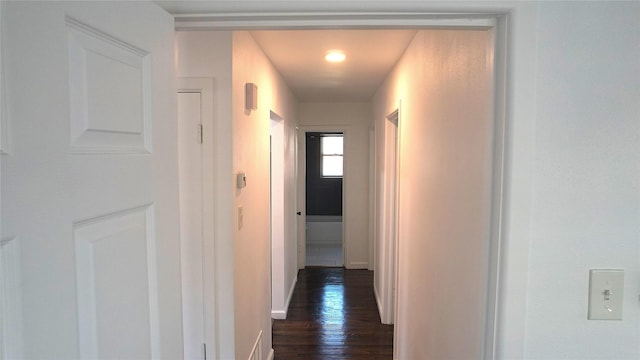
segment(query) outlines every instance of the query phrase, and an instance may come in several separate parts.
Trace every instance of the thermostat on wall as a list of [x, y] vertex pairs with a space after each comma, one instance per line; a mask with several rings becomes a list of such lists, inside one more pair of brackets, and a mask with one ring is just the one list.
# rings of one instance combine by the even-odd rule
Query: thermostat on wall
[[241, 189], [245, 187], [246, 187], [246, 173], [242, 172], [237, 174], [237, 188]]

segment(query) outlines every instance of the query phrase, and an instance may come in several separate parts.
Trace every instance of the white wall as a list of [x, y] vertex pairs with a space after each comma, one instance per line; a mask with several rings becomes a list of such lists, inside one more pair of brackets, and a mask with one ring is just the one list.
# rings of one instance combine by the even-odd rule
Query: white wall
[[345, 268], [367, 268], [369, 264], [369, 214], [368, 209], [369, 195], [368, 191], [369, 181], [369, 126], [371, 119], [371, 105], [367, 102], [360, 103], [299, 103], [299, 122], [302, 130], [317, 128], [329, 129], [333, 127], [337, 129], [345, 129], [345, 144], [343, 190], [343, 214], [345, 261]]
[[[215, 142], [214, 154], [204, 154], [215, 163], [216, 192], [212, 200], [215, 204], [215, 235], [216, 269], [219, 340], [219, 359], [247, 358], [262, 330], [261, 350], [264, 358], [268, 356], [271, 346], [271, 277], [269, 229], [269, 156], [270, 110], [283, 117], [285, 162], [284, 187], [284, 220], [283, 260], [280, 265], [283, 284], [279, 296], [283, 308], [290, 290], [295, 284], [297, 269], [296, 259], [294, 162], [295, 154], [295, 99], [268, 60], [247, 32], [209, 31], [187, 31], [176, 34], [178, 77], [214, 77], [214, 118], [215, 128], [210, 130]], [[258, 86], [258, 109], [250, 112], [244, 109], [244, 85], [249, 81]], [[241, 190], [236, 189], [235, 175], [239, 172], [247, 173], [247, 187]], [[244, 227], [238, 231], [236, 215], [238, 206], [244, 207]]]
[[[526, 327], [526, 359], [640, 359], [640, 315], [638, 301], [640, 290], [640, 226], [640, 150], [640, 3], [609, 3], [541, 3], [539, 7], [536, 105], [534, 183], [533, 191], [528, 299]], [[588, 276], [590, 268], [617, 268], [625, 270], [624, 321], [587, 321]]]
[[[396, 67], [374, 97], [377, 138], [377, 148], [384, 148], [384, 118], [401, 104], [399, 123], [399, 200], [398, 289], [396, 330], [398, 334], [397, 355], [398, 359], [481, 359], [483, 354], [488, 259], [491, 188], [493, 120], [491, 110], [492, 90], [491, 31], [419, 31]], [[382, 155], [378, 160], [378, 169], [382, 169]]]
[[[231, 135], [231, 78], [232, 50], [232, 33], [228, 31], [211, 32], [207, 31], [176, 32], [176, 71], [178, 77], [198, 77], [211, 78], [214, 84], [213, 129], [204, 128], [205, 136], [213, 139], [213, 152], [203, 154], [203, 159], [214, 162], [214, 174], [204, 174], [204, 181], [214, 181], [214, 196], [203, 200], [204, 207], [213, 202], [213, 218], [209, 219], [204, 217], [203, 226], [213, 226], [213, 237], [204, 237], [205, 247], [213, 241], [214, 270], [206, 276], [213, 276], [217, 292], [206, 294], [209, 302], [215, 297], [217, 320], [217, 357], [224, 359], [233, 358], [235, 353], [234, 341], [234, 269], [233, 216], [232, 189], [236, 181], [232, 178]], [[212, 324], [212, 319], [205, 319], [206, 324]]]
[[[510, 12], [509, 91], [507, 110], [509, 140], [507, 146], [502, 272], [498, 357], [508, 359], [533, 358], [639, 358], [637, 341], [632, 344], [629, 339], [638, 339], [637, 319], [633, 329], [633, 315], [637, 305], [632, 289], [638, 262], [638, 174], [637, 147], [639, 50], [637, 45], [639, 9], [637, 3], [575, 4], [566, 5], [498, 2], [444, 3], [432, 2], [360, 1], [335, 3], [310, 0], [284, 3], [272, 1], [220, 3], [220, 10], [256, 12], [306, 10], [357, 11], [378, 9], [419, 11], [483, 9]], [[587, 268], [601, 266], [626, 267], [628, 286], [624, 322], [585, 322]], [[223, 219], [216, 235], [229, 240], [222, 242], [221, 264], [232, 253], [231, 228], [223, 225], [233, 223], [231, 154], [219, 151], [216, 160], [226, 176], [220, 175], [216, 219]], [[229, 79], [230, 72], [215, 72], [215, 56], [227, 54], [228, 47], [195, 35], [183, 35], [195, 37], [190, 60], [198, 67], [178, 67], [189, 70], [178, 76], [215, 76], [218, 89], [230, 89], [220, 85]], [[219, 149], [230, 149], [230, 121], [218, 121]], [[219, 110], [231, 103], [229, 90], [217, 94]], [[219, 296], [232, 299], [223, 282]], [[229, 113], [216, 115], [228, 120]]]
[[306, 235], [305, 237], [307, 244], [322, 245], [342, 245], [343, 229], [342, 216], [337, 216], [314, 215], [310, 216], [306, 216]]
[[289, 302], [291, 298], [297, 277], [297, 241], [296, 226], [294, 217], [296, 196], [295, 185], [295, 129], [292, 117], [285, 121], [272, 111], [271, 116], [271, 255], [271, 291], [272, 295], [271, 304], [271, 314], [273, 319], [285, 319], [287, 314]]
[[[286, 156], [292, 159], [295, 129], [295, 99], [280, 76], [273, 67], [248, 32], [233, 32], [232, 96], [233, 114], [233, 173], [243, 172], [247, 173], [247, 187], [234, 190], [234, 208], [243, 207], [244, 214], [243, 229], [234, 228], [234, 267], [236, 275], [234, 293], [235, 305], [236, 359], [248, 359], [257, 336], [262, 331], [262, 357], [266, 357], [271, 347], [270, 245], [269, 238], [270, 229], [269, 204], [269, 139], [271, 110], [283, 117], [285, 122]], [[293, 285], [297, 265], [295, 261], [295, 240], [292, 236], [293, 231], [288, 231], [286, 244], [289, 263], [285, 263], [289, 284]], [[258, 109], [253, 111], [245, 111], [245, 83], [255, 83], [258, 88]], [[293, 227], [295, 212], [293, 206], [295, 190], [291, 186], [285, 205], [286, 226]], [[293, 160], [290, 160], [291, 167], [285, 176], [285, 187], [293, 184]], [[290, 286], [286, 286], [284, 290], [288, 293]]]
[[[509, 95], [507, 109], [509, 139], [507, 145], [501, 296], [497, 356], [503, 359], [637, 359], [640, 355], [637, 340], [640, 336], [638, 305], [639, 228], [640, 202], [638, 198], [640, 179], [639, 158], [640, 69], [639, 28], [640, 3], [532, 3], [515, 6], [511, 20]], [[587, 321], [588, 270], [592, 268], [625, 268], [624, 321]], [[409, 339], [411, 344], [424, 344], [423, 352], [432, 347], [423, 339]], [[422, 324], [433, 324], [438, 318], [427, 318]]]

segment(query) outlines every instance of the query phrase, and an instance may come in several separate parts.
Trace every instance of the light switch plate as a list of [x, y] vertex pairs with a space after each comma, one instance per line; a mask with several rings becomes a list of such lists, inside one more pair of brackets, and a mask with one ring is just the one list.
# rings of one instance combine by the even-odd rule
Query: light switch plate
[[623, 309], [624, 271], [612, 269], [590, 269], [589, 296], [588, 320], [622, 320]]

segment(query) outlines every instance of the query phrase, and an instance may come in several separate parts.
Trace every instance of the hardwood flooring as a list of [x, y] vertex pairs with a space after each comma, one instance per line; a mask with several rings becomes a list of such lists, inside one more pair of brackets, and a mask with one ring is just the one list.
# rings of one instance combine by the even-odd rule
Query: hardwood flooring
[[341, 268], [309, 268], [299, 271], [298, 280], [290, 304], [287, 320], [273, 320], [273, 346], [275, 353], [275, 360], [304, 359], [318, 359], [327, 360], [350, 359], [357, 360], [392, 359], [393, 349], [393, 325], [381, 325], [373, 290], [373, 272], [366, 270], [348, 270]]

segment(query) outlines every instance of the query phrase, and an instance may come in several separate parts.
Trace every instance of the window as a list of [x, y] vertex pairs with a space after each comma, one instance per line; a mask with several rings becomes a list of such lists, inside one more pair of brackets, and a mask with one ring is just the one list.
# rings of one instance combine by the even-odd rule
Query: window
[[324, 134], [321, 138], [321, 172], [323, 177], [343, 177], [343, 134]]

